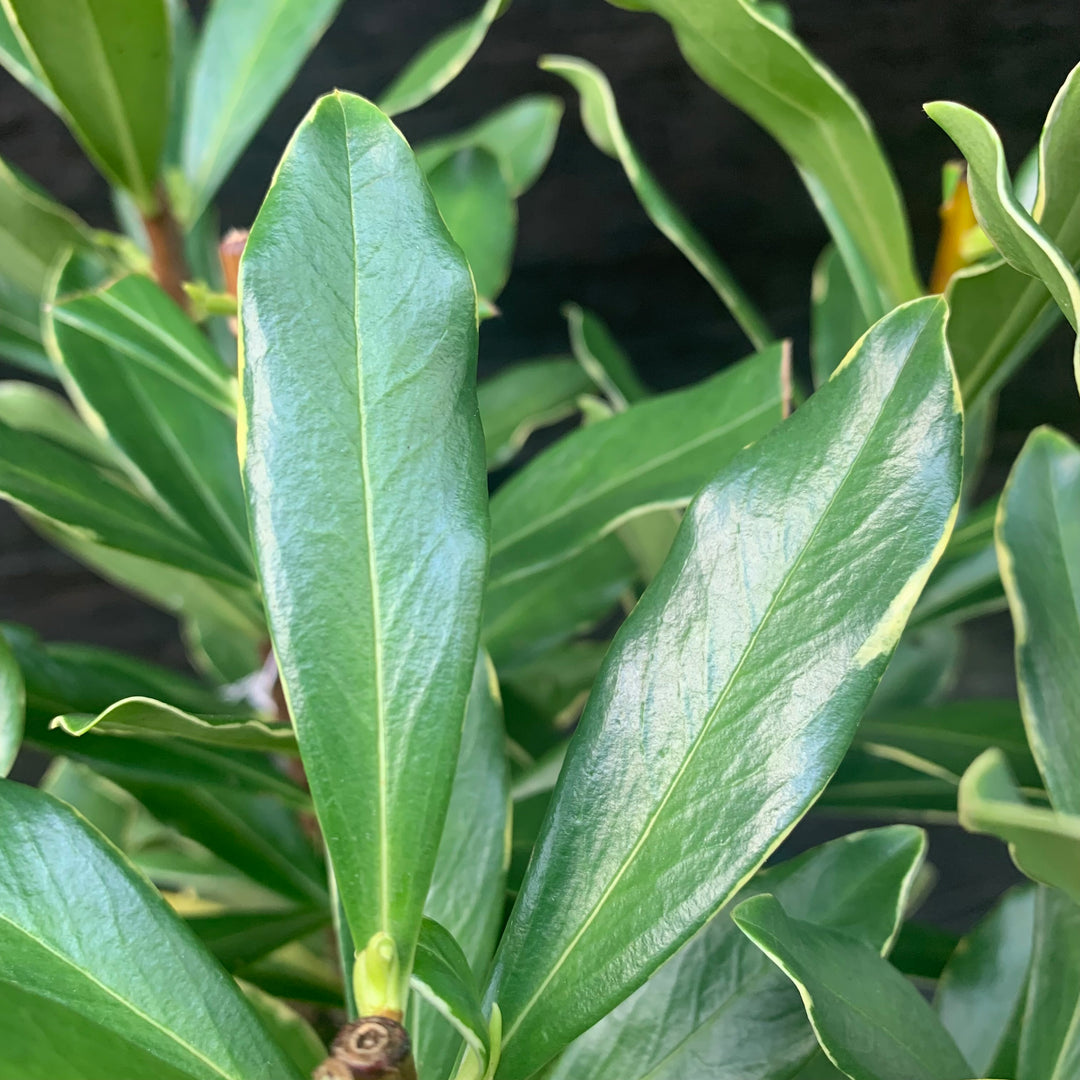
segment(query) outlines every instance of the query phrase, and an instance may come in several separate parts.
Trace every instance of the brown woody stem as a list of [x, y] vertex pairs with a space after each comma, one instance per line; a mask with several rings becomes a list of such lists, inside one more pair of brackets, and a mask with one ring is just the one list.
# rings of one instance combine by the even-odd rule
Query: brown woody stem
[[407, 1032], [398, 1021], [382, 1016], [363, 1017], [344, 1026], [339, 1032], [332, 1045], [330, 1056], [315, 1069], [312, 1080], [417, 1080], [411, 1045]]
[[155, 278], [163, 290], [186, 311], [188, 307], [188, 300], [183, 288], [183, 282], [189, 278], [181, 231], [171, 209], [167, 196], [162, 188], [158, 194], [159, 209], [155, 214], [142, 216], [150, 248], [152, 270]]

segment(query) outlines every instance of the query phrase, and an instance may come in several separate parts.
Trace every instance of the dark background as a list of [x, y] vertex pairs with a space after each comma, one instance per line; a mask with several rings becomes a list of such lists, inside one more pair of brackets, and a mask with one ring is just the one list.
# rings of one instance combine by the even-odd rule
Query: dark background
[[[575, 300], [603, 314], [648, 382], [660, 389], [690, 383], [747, 353], [747, 343], [704, 281], [647, 221], [618, 166], [590, 145], [562, 81], [535, 68], [544, 52], [570, 53], [598, 63], [611, 80], [627, 132], [656, 177], [715, 247], [779, 333], [793, 337], [799, 364], [805, 373], [810, 272], [827, 235], [789, 161], [765, 133], [696, 78], [682, 61], [666, 23], [652, 16], [622, 11], [600, 0], [516, 0], [461, 76], [429, 104], [398, 119], [411, 142], [462, 128], [517, 95], [539, 90], [562, 94], [570, 104], [548, 172], [520, 202], [519, 239], [513, 275], [499, 302], [504, 317], [484, 325], [481, 337], [481, 373], [515, 360], [567, 350], [560, 303]], [[789, 0], [797, 33], [856, 93], [873, 119], [907, 196], [920, 266], [927, 274], [936, 242], [941, 163], [955, 152], [947, 138], [921, 112], [922, 101], [956, 99], [987, 114], [1001, 133], [1013, 166], [1033, 145], [1053, 96], [1080, 55], [1080, 2], [1058, 0]], [[318, 95], [337, 86], [375, 97], [412, 55], [438, 31], [476, 10], [481, 0], [347, 0], [338, 18], [240, 161], [218, 197], [223, 226], [249, 226], [290, 132]], [[0, 506], [0, 617], [28, 624], [50, 639], [92, 641], [177, 666], [184, 663], [173, 620], [125, 596], [40, 541], [6, 506]], [[96, 226], [113, 227], [107, 188], [56, 117], [6, 74], [0, 73], [0, 152]], [[1059, 331], [1003, 394], [985, 490], [996, 492], [1029, 429], [1044, 422], [1077, 434], [1080, 418], [1067, 335]], [[935, 828], [934, 858], [944, 874], [925, 916], [961, 928], [1013, 876], [1001, 845]], [[972, 630], [959, 689], [968, 697], [1013, 694], [1009, 617], [982, 619]]]

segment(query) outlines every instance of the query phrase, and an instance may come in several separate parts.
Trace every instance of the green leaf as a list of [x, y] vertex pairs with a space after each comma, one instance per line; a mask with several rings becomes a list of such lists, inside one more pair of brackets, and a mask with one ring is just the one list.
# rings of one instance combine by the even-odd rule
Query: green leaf
[[[948, 538], [959, 494], [961, 417], [944, 343], [944, 305], [929, 299], [902, 307], [875, 327], [849, 362], [784, 424], [736, 456], [691, 504], [665, 566], [616, 635], [574, 738], [531, 864], [497, 956], [488, 998], [499, 1002], [505, 1023], [500, 1075], [508, 1080], [527, 1076], [636, 988], [728, 900], [808, 808], [836, 769], [919, 592]], [[647, 901], [660, 879], [664, 884], [664, 910]]]
[[572, 416], [576, 411], [576, 398], [592, 386], [589, 378], [575, 361], [567, 358], [555, 357], [512, 365], [478, 384], [478, 402], [484, 431], [488, 469], [498, 468], [512, 460], [536, 430]]
[[1080, 740], [1077, 736], [1075, 703], [1080, 697], [1080, 518], [1080, 449], [1067, 437], [1045, 426], [1032, 433], [1014, 464], [998, 510], [996, 530], [1001, 576], [1008, 596], [1015, 632], [1018, 693], [1030, 744], [1045, 781], [1052, 805], [1061, 812], [1080, 816]]
[[[1075, 331], [1080, 313], [1080, 282], [1069, 260], [1020, 203], [1013, 192], [1000, 139], [992, 125], [980, 114], [954, 102], [940, 101], [925, 105], [926, 112], [952, 138], [967, 160], [972, 204], [981, 227], [1007, 263], [1022, 273], [1038, 279], [1044, 284]], [[1080, 342], [1079, 338], [1073, 353], [1077, 378], [1080, 382]]]
[[493, 154], [481, 147], [464, 147], [448, 157], [428, 173], [427, 177], [439, 211], [451, 235], [463, 250], [472, 271], [478, 296], [492, 303], [505, 286], [510, 270], [516, 236], [517, 211], [499, 162]]
[[437, 166], [461, 149], [475, 147], [487, 150], [498, 159], [512, 198], [517, 199], [535, 183], [546, 166], [552, 152], [563, 112], [563, 103], [559, 98], [545, 94], [530, 94], [522, 97], [497, 110], [466, 130], [425, 143], [416, 148], [417, 158], [426, 174], [430, 174]]
[[22, 741], [25, 719], [25, 689], [22, 674], [12, 650], [4, 639], [0, 636], [0, 777], [6, 777], [15, 761]]
[[121, 855], [75, 813], [41, 792], [9, 782], [0, 783], [0, 828], [6, 840], [0, 853], [0, 1001], [0, 1031], [6, 1064], [24, 1080], [112, 1078], [130, 1080], [152, 1075], [173, 1080], [264, 1080], [269, 1075], [298, 1079], [300, 1075], [271, 1040], [239, 990], [144, 878], [134, 872]]
[[[66, 299], [70, 277], [67, 269], [60, 274], [45, 326], [51, 354], [70, 394], [88, 423], [106, 434], [118, 451], [133, 482], [166, 507], [239, 575], [252, 573], [250, 548], [236, 448], [235, 424], [203, 394], [215, 381], [228, 386], [228, 377], [206, 341], [170, 299], [147, 279], [129, 278], [99, 292], [81, 293]], [[156, 337], [152, 358], [131, 343], [146, 336]], [[164, 310], [166, 317], [160, 330], [155, 318]]]
[[487, 1022], [484, 1016], [475, 979], [465, 955], [451, 933], [432, 919], [424, 917], [416, 949], [411, 984], [416, 993], [450, 1022], [481, 1061], [481, 1074], [486, 1067], [491, 1049]]
[[932, 980], [938, 979], [960, 941], [959, 935], [922, 923], [907, 921], [901, 928], [889, 957], [892, 964], [905, 975]]
[[562, 314], [566, 318], [573, 354], [592, 382], [605, 396], [616, 411], [625, 411], [629, 404], [645, 399], [652, 395], [638, 377], [627, 356], [599, 316], [571, 302], [562, 306]]
[[936, 701], [949, 688], [954, 669], [959, 659], [960, 644], [958, 633], [950, 627], [935, 626], [913, 631], [905, 631], [868, 707], [868, 715], [874, 716], [893, 711], [927, 705]]
[[190, 205], [185, 208], [185, 217], [189, 224], [196, 220], [215, 195], [218, 188], [339, 11], [342, 0], [278, 0], [274, 3], [252, 3], [247, 0], [213, 0], [209, 7], [188, 80], [182, 152], [183, 169], [190, 186]]
[[[392, 123], [365, 99], [338, 93], [320, 99], [296, 132], [250, 234], [241, 266], [242, 433], [251, 524], [275, 651], [301, 751], [355, 942], [360, 950], [379, 932], [396, 942], [403, 979], [407, 976], [448, 800], [477, 648], [487, 547], [486, 482], [483, 441], [474, 388], [477, 336], [475, 294], [468, 268], [442, 223], [416, 160]], [[338, 463], [313, 472], [312, 461]]]
[[240, 982], [240, 988], [279, 1048], [285, 1053], [299, 1071], [305, 1076], [311, 1073], [326, 1055], [326, 1048], [319, 1037], [306, 1020], [284, 1002], [266, 993], [253, 984]]
[[909, 228], [898, 185], [863, 109], [838, 78], [791, 35], [778, 27], [747, 0], [647, 0], [641, 5], [670, 22], [689, 66], [707, 83], [762, 125], [792, 158], [836, 243], [869, 321], [922, 292], [914, 266]]
[[[499, 694], [494, 669], [485, 654], [480, 655], [474, 673], [453, 787], [424, 914], [445, 929], [459, 945], [475, 977], [486, 975], [502, 921], [507, 860], [509, 776]], [[444, 1022], [441, 1014], [420, 1002], [411, 1012], [409, 1030], [419, 1071], [432, 1080], [450, 1075], [461, 1043], [454, 1027]]]
[[492, 24], [508, 8], [510, 0], [486, 0], [482, 8], [474, 15], [460, 22], [438, 35], [411, 60], [379, 97], [378, 106], [385, 114], [393, 116], [415, 109], [435, 96], [459, 74], [479, 48]]
[[81, 538], [234, 585], [248, 586], [251, 579], [229, 562], [225, 562], [198, 537], [179, 523], [168, 519], [125, 486], [106, 477], [85, 458], [39, 435], [16, 430], [0, 421], [0, 496], [22, 509], [41, 516]]
[[1011, 856], [1018, 867], [1031, 878], [1061, 888], [1080, 904], [1080, 817], [1026, 804], [1017, 788], [1006, 758], [1000, 750], [992, 749], [981, 754], [965, 773], [960, 783], [958, 807], [960, 822], [969, 831], [994, 835], [1008, 843]]
[[29, 382], [3, 380], [0, 384], [0, 421], [18, 430], [26, 430], [50, 439], [105, 468], [117, 469], [119, 458], [110, 446], [87, 427], [62, 396], [48, 389]]
[[1080, 1062], [1080, 906], [1053, 889], [1040, 888], [1036, 902], [1034, 942], [1029, 986], [1020, 1041], [1018, 1066], [1015, 1074], [1018, 1080], [1067, 1080], [1076, 1075]]
[[707, 479], [747, 444], [760, 438], [782, 418], [783, 380], [782, 348], [777, 345], [695, 386], [640, 402], [626, 412], [572, 432], [532, 460], [497, 491], [491, 502], [492, 542], [488, 589], [489, 604], [504, 590], [520, 588], [523, 581], [575, 556], [633, 518], [653, 509], [684, 507]]
[[232, 716], [196, 716], [162, 702], [144, 697], [130, 697], [113, 704], [98, 714], [69, 714], [56, 717], [51, 725], [77, 737], [92, 732], [97, 734], [136, 737], [142, 735], [175, 737], [219, 747], [287, 754], [296, 752], [295, 739], [288, 725], [270, 725], [257, 715], [247, 718]]
[[651, 221], [683, 254], [705, 279], [728, 309], [756, 350], [764, 349], [775, 337], [762, 317], [726, 267], [707, 242], [669, 198], [646, 167], [623, 129], [611, 87], [605, 75], [593, 65], [574, 57], [549, 55], [540, 59], [540, 67], [566, 79], [580, 94], [582, 119], [587, 133], [598, 149], [620, 162], [640, 203]]
[[938, 981], [935, 1004], [939, 1017], [967, 1059], [973, 1074], [981, 1076], [1014, 1075], [1016, 1049], [1014, 1028], [1018, 1024], [1023, 1011], [1032, 951], [1036, 889], [1025, 887], [1011, 890], [988, 915], [961, 941]]
[[[544, 1080], [684, 1080], [688, 1077], [745, 1076], [760, 1080], [783, 1080], [817, 1048], [798, 997], [787, 981], [736, 927], [725, 909], [626, 1001], [579, 1038], [560, 1057]], [[905, 825], [847, 835], [759, 874], [739, 894], [734, 902], [771, 890], [799, 917], [847, 932], [873, 949], [885, 951], [896, 933], [910, 886], [926, 849], [922, 832]]]
[[817, 1038], [831, 1060], [853, 1080], [966, 1080], [971, 1073], [961, 1053], [918, 990], [874, 950], [842, 930], [824, 927], [791, 916], [777, 897], [765, 894], [743, 901], [732, 914], [737, 926], [796, 984]]
[[2, 0], [8, 15], [15, 22], [16, 34], [36, 73], [61, 102], [61, 115], [96, 166], [110, 182], [128, 191], [144, 213], [154, 213], [157, 206], [156, 181], [167, 128], [170, 87], [170, 28], [164, 0]]
[[[1046, 285], [998, 259], [989, 265], [979, 264], [955, 274], [946, 293], [950, 309], [948, 338], [966, 407], [991, 395], [1035, 349], [1060, 316]], [[1037, 157], [1037, 190], [1031, 203], [1022, 203], [1042, 229], [1074, 267], [1080, 259], [1080, 218], [1075, 173], [1080, 153], [1080, 67], [1074, 68], [1052, 104], [1041, 135]]]
[[37, 297], [24, 292], [0, 276], [0, 357], [21, 368], [48, 379], [56, 379], [56, 373], [42, 343], [40, 325], [40, 303]]
[[204, 945], [221, 963], [227, 970], [234, 971], [261, 958], [292, 941], [307, 937], [330, 923], [330, 911], [326, 908], [261, 912], [241, 912], [191, 916], [185, 921]]
[[0, 158], [0, 273], [17, 288], [34, 297], [43, 296], [53, 266], [67, 250], [90, 245], [89, 230], [75, 215], [27, 180]]
[[810, 341], [811, 363], [815, 388], [822, 386], [869, 326], [869, 320], [861, 305], [850, 276], [834, 243], [824, 249], [814, 266], [811, 294], [811, 336]]
[[0, 4], [0, 63], [11, 75], [55, 112], [59, 112], [60, 105], [52, 91], [42, 82], [26, 54], [14, 28], [12, 15]]
[[896, 755], [881, 756], [872, 748], [853, 746], [846, 755], [816, 805], [816, 810], [827, 813], [838, 813], [846, 817], [856, 815], [926, 823], [956, 825], [957, 782], [936, 768], [927, 768], [925, 762], [897, 760]]

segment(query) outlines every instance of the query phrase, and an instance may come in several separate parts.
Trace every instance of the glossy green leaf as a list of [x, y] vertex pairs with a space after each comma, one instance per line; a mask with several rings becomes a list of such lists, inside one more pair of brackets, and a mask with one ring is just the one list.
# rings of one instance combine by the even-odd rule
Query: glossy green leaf
[[[474, 387], [477, 338], [475, 295], [467, 265], [443, 226], [416, 160], [395, 127], [369, 101], [339, 92], [321, 99], [298, 128], [252, 229], [241, 264], [242, 448], [254, 543], [282, 682], [354, 939], [361, 950], [378, 931], [395, 940], [406, 977], [448, 801], [478, 642], [487, 538], [485, 453]], [[338, 467], [313, 470], [312, 462], [337, 461]]]
[[491, 502], [492, 542], [488, 589], [489, 604], [498, 601], [501, 591], [521, 587], [522, 582], [581, 552], [629, 520], [652, 509], [684, 507], [705, 481], [747, 444], [763, 436], [782, 416], [783, 384], [782, 350], [779, 344], [695, 386], [641, 402], [623, 413], [571, 433], [531, 461], [496, 492]]
[[440, 213], [454, 240], [461, 246], [472, 271], [478, 296], [492, 303], [505, 286], [510, 270], [516, 236], [517, 211], [499, 162], [493, 154], [481, 147], [467, 147], [453, 153], [426, 175]]
[[17, 288], [36, 298], [43, 294], [53, 266], [68, 249], [84, 247], [90, 243], [89, 230], [75, 215], [24, 178], [0, 158], [0, 273]]
[[958, 807], [960, 822], [969, 831], [994, 835], [1007, 842], [1014, 862], [1029, 877], [1064, 890], [1080, 904], [1080, 816], [1060, 813], [1041, 807], [1027, 804], [1018, 790], [1005, 756], [1000, 750], [992, 749], [984, 752], [971, 766], [961, 779]]
[[562, 314], [566, 318], [573, 354], [590, 379], [603, 393], [616, 411], [625, 411], [629, 404], [648, 398], [652, 394], [639, 379], [627, 356], [599, 316], [583, 309], [579, 305], [568, 303], [562, 307]]
[[425, 172], [429, 174], [440, 164], [459, 150], [470, 147], [479, 147], [493, 154], [499, 162], [513, 198], [518, 198], [534, 184], [546, 166], [554, 146], [563, 112], [563, 103], [559, 98], [544, 94], [530, 94], [522, 97], [497, 110], [466, 130], [427, 142], [416, 148], [417, 158]]
[[[817, 1048], [798, 997], [786, 980], [736, 927], [725, 909], [625, 1002], [579, 1038], [559, 1058], [544, 1080], [699, 1080], [726, 1075], [765, 1080], [783, 1080]], [[886, 950], [897, 932], [909, 888], [926, 849], [921, 832], [905, 825], [848, 835], [759, 874], [737, 895], [735, 903], [761, 892], [773, 891], [796, 916], [839, 929], [879, 951]]]
[[1011, 472], [997, 515], [996, 535], [1003, 582], [1009, 599], [1015, 633], [1018, 692], [1031, 747], [1043, 776], [1053, 807], [1065, 813], [1080, 815], [1080, 742], [1076, 721], [1076, 703], [1080, 698], [1080, 451], [1069, 438], [1045, 426], [1036, 430], [1028, 439]]
[[12, 650], [4, 639], [0, 636], [0, 777], [6, 777], [17, 756], [23, 736], [25, 716], [25, 689], [22, 674]]
[[342, 0], [278, 0], [274, 3], [253, 3], [248, 0], [213, 0], [207, 14], [189, 76], [182, 153], [183, 169], [190, 186], [190, 202], [184, 216], [193, 223], [213, 198], [216, 191], [340, 9]]
[[164, 0], [2, 0], [9, 17], [14, 19], [19, 40], [36, 73], [60, 101], [62, 116], [91, 159], [110, 182], [129, 191], [145, 214], [154, 212], [157, 204], [155, 186], [167, 127], [170, 86], [170, 28]]
[[[980, 264], [954, 274], [946, 294], [950, 308], [948, 339], [966, 405], [992, 394], [1034, 350], [1060, 315], [1044, 283], [997, 259], [990, 265]], [[1077, 213], [1078, 195], [1074, 179], [1080, 156], [1080, 68], [1073, 69], [1049, 110], [1034, 161], [1037, 166], [1037, 189], [1030, 203], [1020, 200], [1042, 229], [1074, 267], [1080, 259], [1080, 217]]]
[[1080, 907], [1060, 892], [1044, 888], [1038, 890], [1030, 979], [1020, 1041], [1016, 1080], [1070, 1080], [1080, 1067]]
[[[51, 355], [83, 417], [118, 448], [134, 483], [165, 506], [240, 576], [253, 572], [233, 421], [190, 384], [201, 382], [204, 391], [217, 382], [228, 385], [226, 372], [194, 325], [186, 322], [181, 311], [150, 280], [130, 278], [98, 293], [77, 293], [67, 300], [67, 271], [61, 273], [46, 323]], [[133, 339], [149, 334], [167, 338], [167, 347], [157, 342], [152, 358], [128, 347]], [[168, 316], [160, 332], [154, 319], [164, 307]], [[117, 331], [123, 340], [113, 345]]]
[[416, 949], [411, 985], [418, 995], [433, 1008], [450, 1021], [482, 1063], [481, 1073], [486, 1066], [490, 1049], [488, 1026], [483, 1013], [475, 978], [460, 946], [451, 933], [430, 918], [424, 917]]
[[[424, 914], [445, 929], [459, 945], [475, 979], [485, 976], [503, 918], [505, 880], [508, 857], [507, 844], [509, 773], [497, 680], [491, 662], [482, 653], [475, 667], [452, 792]], [[421, 1003], [411, 1014], [409, 1030], [419, 1071], [430, 1080], [450, 1075], [461, 1041], [454, 1028]]]
[[0, 4], [0, 63], [11, 75], [56, 113], [60, 107], [55, 95], [41, 80], [26, 54], [14, 28], [12, 15]]
[[[299, 1079], [300, 1075], [276, 1047], [238, 989], [149, 884], [121, 856], [74, 812], [41, 792], [5, 781], [0, 787], [0, 820], [5, 841], [0, 854], [0, 999], [0, 1031], [6, 1067], [23, 1080], [43, 1080], [60, 1075], [78, 1080], [107, 1076], [116, 1080], [140, 1080], [151, 1075], [172, 1080], [263, 1080], [269, 1075]], [[61, 1055], [57, 1053], [56, 1032], [64, 1032]]]
[[0, 382], [0, 421], [18, 430], [26, 430], [48, 438], [96, 463], [102, 467], [116, 469], [119, 463], [118, 457], [109, 445], [86, 426], [62, 396], [49, 389], [32, 383], [12, 380]]
[[765, 894], [743, 901], [732, 914], [737, 926], [793, 981], [804, 1001], [807, 1014], [819, 1041], [831, 1060], [853, 1080], [968, 1080], [971, 1072], [961, 1053], [920, 992], [874, 950], [842, 930], [819, 926], [791, 916], [777, 897]]
[[286, 1003], [266, 993], [252, 984], [240, 982], [240, 988], [279, 1048], [284, 1052], [303, 1075], [309, 1075], [326, 1055], [326, 1047], [308, 1022]]
[[815, 388], [822, 386], [868, 327], [870, 322], [861, 305], [850, 276], [834, 243], [825, 248], [814, 267], [811, 292], [811, 334], [810, 341], [811, 363]]
[[478, 384], [478, 400], [484, 432], [488, 468], [493, 469], [507, 463], [519, 452], [534, 431], [572, 416], [576, 412], [576, 398], [591, 387], [592, 382], [575, 361], [567, 358], [555, 357], [512, 365]]
[[485, 0], [481, 9], [474, 15], [454, 25], [437, 36], [416, 55], [381, 94], [378, 101], [379, 108], [388, 115], [396, 115], [417, 108], [436, 95], [458, 75], [479, 48], [494, 21], [509, 5], [510, 0]]
[[25, 292], [0, 276], [0, 357], [23, 369], [49, 379], [56, 379], [56, 373], [42, 343], [40, 324], [40, 306], [38, 298]]
[[712, 287], [756, 349], [763, 349], [775, 338], [764, 319], [711, 247], [670, 199], [652, 176], [623, 130], [610, 84], [604, 74], [592, 64], [570, 56], [544, 56], [539, 66], [566, 79], [580, 93], [582, 120], [591, 140], [604, 153], [619, 160], [641, 205], [652, 222], [683, 254]]
[[1032, 952], [1036, 889], [1025, 887], [1012, 890], [960, 943], [940, 977], [935, 998], [938, 1015], [969, 1063], [973, 1075], [985, 1076], [1014, 1075], [1016, 1050], [1014, 1029], [1023, 1011]]
[[26, 431], [18, 431], [0, 421], [0, 495], [20, 508], [41, 516], [78, 536], [157, 562], [201, 574], [232, 585], [247, 586], [251, 580], [230, 562], [224, 561], [197, 536], [178, 522], [169, 520], [125, 486], [106, 477], [85, 458], [45, 438]]
[[[724, 904], [808, 808], [836, 769], [924, 582], [948, 539], [959, 493], [961, 421], [944, 343], [944, 306], [927, 299], [899, 309], [873, 329], [851, 361], [785, 423], [734, 458], [699, 494], [686, 516], [666, 565], [618, 632], [573, 740], [543, 830], [496, 959], [488, 998], [499, 1001], [505, 1023], [500, 1075], [511, 1080], [529, 1075], [632, 991]], [[650, 901], [661, 879], [666, 902], [661, 913]]]
[[295, 739], [288, 725], [270, 725], [257, 715], [247, 718], [232, 716], [197, 716], [156, 700], [144, 697], [129, 697], [113, 704], [97, 715], [76, 713], [56, 717], [52, 725], [76, 737], [89, 733], [133, 737], [143, 735], [175, 737], [219, 747], [287, 754], [296, 752]]
[[[957, 103], [941, 101], [925, 106], [927, 113], [951, 137], [968, 161], [968, 175], [973, 207], [980, 225], [1007, 263], [1022, 273], [1038, 279], [1044, 284], [1075, 331], [1080, 317], [1080, 282], [1069, 260], [1018, 200], [1013, 192], [1000, 139], [992, 125], [981, 115]], [[1077, 377], [1080, 381], [1080, 342], [1079, 338], [1074, 353]]]
[[192, 916], [185, 921], [204, 945], [221, 963], [227, 970], [233, 971], [257, 960], [292, 941], [311, 935], [330, 923], [330, 914], [328, 908], [318, 908], [263, 912], [239, 912]]
[[640, 5], [670, 22], [686, 61], [702, 79], [761, 124], [791, 156], [830, 231], [870, 321], [922, 292], [915, 270], [908, 223], [897, 183], [864, 111], [840, 80], [799, 42], [745, 0], [646, 0]]

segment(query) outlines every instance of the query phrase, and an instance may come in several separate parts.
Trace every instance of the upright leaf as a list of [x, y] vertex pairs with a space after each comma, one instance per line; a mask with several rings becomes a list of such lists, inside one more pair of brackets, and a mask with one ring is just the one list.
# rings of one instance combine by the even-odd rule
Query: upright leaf
[[26, 54], [14, 27], [13, 13], [0, 4], [0, 63], [11, 75], [55, 112], [59, 111], [60, 105], [52, 91], [44, 84]]
[[7, 641], [0, 637], [0, 777], [6, 777], [17, 756], [22, 739], [25, 717], [25, 689], [22, 675], [15, 657]]
[[1041, 888], [1036, 899], [1034, 942], [1031, 963], [1030, 982], [1024, 1014], [1016, 1076], [1018, 1080], [1070, 1080], [1080, 1068], [1080, 906], [1057, 890]]
[[852, 1080], [969, 1080], [970, 1070], [960, 1051], [918, 990], [879, 954], [840, 929], [824, 928], [790, 916], [776, 897], [766, 894], [744, 901], [732, 914], [737, 925], [797, 986], [818, 1039], [831, 1060]]
[[810, 341], [811, 361], [815, 387], [823, 385], [869, 325], [850, 277], [835, 245], [830, 243], [819, 257], [813, 271], [811, 297], [811, 337]]
[[5, 1064], [23, 1080], [47, 1080], [60, 1075], [80, 1080], [108, 1075], [116, 1080], [137, 1080], [150, 1075], [176, 1080], [264, 1080], [269, 1075], [299, 1079], [299, 1073], [271, 1040], [241, 993], [152, 887], [83, 818], [48, 796], [9, 781], [0, 783], [0, 945], [0, 1028]]
[[566, 303], [561, 311], [566, 319], [572, 350], [576, 359], [592, 381], [608, 400], [615, 411], [625, 411], [629, 404], [649, 397], [650, 393], [635, 372], [628, 357], [622, 349], [607, 326], [599, 316], [572, 303]]
[[961, 941], [938, 980], [935, 1005], [942, 1022], [964, 1054], [975, 1076], [1015, 1075], [1016, 1037], [1024, 1006], [1032, 953], [1036, 890], [1030, 886], [1013, 890]]
[[684, 255], [712, 287], [756, 349], [764, 349], [775, 338], [768, 326], [727, 268], [705, 240], [669, 198], [653, 177], [624, 132], [610, 85], [603, 73], [593, 65], [574, 57], [562, 56], [546, 56], [539, 61], [541, 68], [564, 77], [581, 94], [581, 113], [586, 130], [594, 144], [604, 153], [619, 160], [639, 201], [652, 222]]
[[413, 58], [379, 97], [378, 107], [388, 115], [396, 115], [417, 108], [436, 95], [458, 75], [479, 48], [494, 21], [509, 6], [510, 0], [485, 0], [483, 6], [475, 15], [465, 19], [438, 35]]
[[280, 0], [274, 3], [252, 3], [247, 0], [212, 0], [188, 78], [186, 112], [182, 149], [183, 170], [190, 186], [190, 203], [184, 210], [189, 224], [199, 217], [251, 139], [340, 9], [342, 0]]
[[869, 321], [922, 292], [915, 270], [909, 228], [898, 185], [863, 109], [838, 78], [787, 31], [777, 26], [749, 0], [642, 0], [634, 5], [657, 13], [672, 25], [678, 44], [691, 67], [707, 83], [760, 123], [792, 157], [839, 250]]
[[[802, 1004], [788, 982], [735, 926], [726, 908], [625, 1002], [567, 1047], [544, 1080], [691, 1080], [727, 1075], [766, 1080], [788, 1080], [792, 1071], [816, 1049], [816, 1041], [805, 1019]], [[762, 892], [774, 892], [797, 917], [845, 931], [875, 950], [885, 951], [895, 936], [914, 875], [924, 856], [925, 840], [919, 831], [905, 825], [847, 835], [755, 876], [733, 903]]]
[[[617, 634], [573, 740], [528, 872], [501, 944], [488, 994], [501, 1005], [505, 1024], [500, 1075], [510, 1080], [527, 1076], [632, 991], [725, 903], [813, 802], [838, 764], [922, 586], [947, 540], [959, 493], [961, 420], [944, 342], [944, 304], [926, 299], [903, 307], [873, 328], [849, 363], [783, 425], [735, 457], [691, 504], [666, 564]], [[647, 901], [659, 879], [664, 885], [664, 910]]]
[[1077, 724], [1076, 702], [1080, 699], [1080, 452], [1080, 448], [1065, 436], [1045, 426], [1032, 433], [1013, 467], [997, 515], [996, 533], [1002, 577], [1009, 600], [1015, 632], [1018, 691], [1029, 741], [1055, 809], [1080, 816], [1080, 728]]
[[168, 121], [170, 85], [170, 28], [164, 0], [2, 0], [9, 17], [13, 19], [20, 42], [36, 71], [61, 104], [61, 113], [91, 159], [110, 182], [129, 191], [143, 212], [154, 212], [157, 200], [155, 189]]
[[354, 940], [360, 950], [380, 931], [394, 939], [407, 977], [450, 791], [479, 634], [483, 578], [487, 555], [486, 470], [474, 385], [477, 337], [475, 296], [466, 261], [445, 230], [420, 169], [404, 140], [384, 115], [364, 99], [337, 92], [320, 100], [298, 128], [256, 220], [241, 263], [242, 445], [254, 543], [276, 655], [308, 776]]

